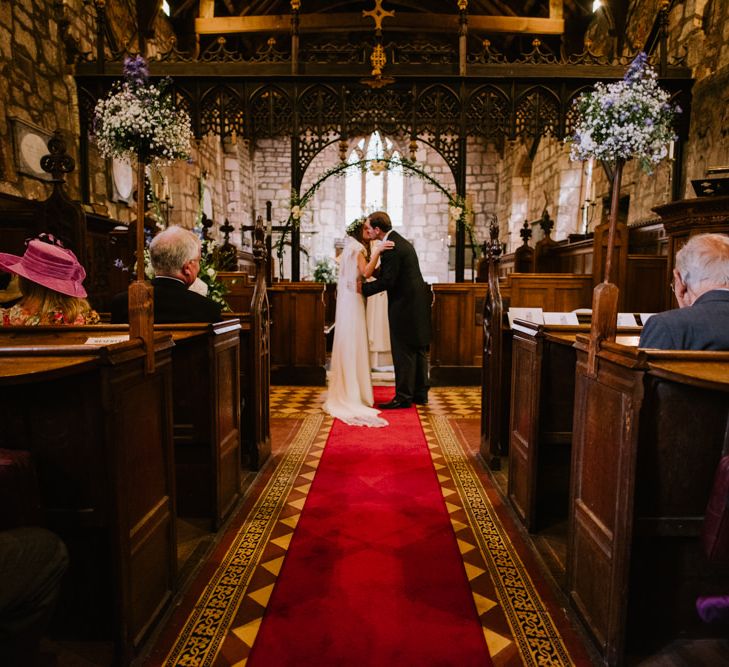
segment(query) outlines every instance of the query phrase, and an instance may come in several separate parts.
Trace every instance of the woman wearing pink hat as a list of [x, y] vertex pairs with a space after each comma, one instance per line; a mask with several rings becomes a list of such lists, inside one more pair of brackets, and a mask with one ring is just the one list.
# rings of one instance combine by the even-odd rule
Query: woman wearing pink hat
[[0, 309], [0, 325], [5, 326], [28, 325], [78, 325], [99, 323], [99, 317], [86, 300], [87, 292], [81, 284], [87, 274], [72, 251], [39, 239], [30, 240], [22, 257], [0, 252], [0, 269], [18, 275], [23, 298], [15, 305], [7, 309]]

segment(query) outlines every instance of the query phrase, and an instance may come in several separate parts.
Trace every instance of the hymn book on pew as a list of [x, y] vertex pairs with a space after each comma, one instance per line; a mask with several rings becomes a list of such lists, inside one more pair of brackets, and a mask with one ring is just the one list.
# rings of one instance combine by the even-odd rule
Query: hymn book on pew
[[129, 335], [114, 335], [112, 336], [102, 336], [90, 337], [83, 343], [86, 345], [102, 346], [107, 345], [111, 345], [116, 344], [121, 342], [125, 342], [129, 340]]

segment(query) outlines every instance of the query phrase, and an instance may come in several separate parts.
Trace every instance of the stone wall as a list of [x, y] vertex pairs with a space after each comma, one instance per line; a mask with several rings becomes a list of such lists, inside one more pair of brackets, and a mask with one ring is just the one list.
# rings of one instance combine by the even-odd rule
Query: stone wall
[[[38, 177], [24, 173], [16, 154], [17, 127], [36, 131], [45, 138], [58, 128], [67, 140], [68, 151], [77, 161], [78, 116], [74, 81], [67, 70], [65, 49], [61, 40], [59, 18], [53, 3], [42, 0], [18, 0], [0, 4], [0, 191], [27, 198], [44, 199], [50, 194], [50, 186]], [[78, 171], [69, 176], [69, 190], [72, 197], [78, 197]], [[81, 1], [69, 4], [80, 7]]]
[[692, 94], [692, 106], [688, 141], [684, 153], [685, 180], [682, 187], [683, 196], [694, 197], [690, 180], [704, 177], [707, 167], [729, 165], [729, 3], [721, 0], [689, 0], [683, 3], [676, 3], [669, 16], [670, 35], [669, 46], [672, 55], [683, 54], [685, 48], [687, 59], [696, 79]]

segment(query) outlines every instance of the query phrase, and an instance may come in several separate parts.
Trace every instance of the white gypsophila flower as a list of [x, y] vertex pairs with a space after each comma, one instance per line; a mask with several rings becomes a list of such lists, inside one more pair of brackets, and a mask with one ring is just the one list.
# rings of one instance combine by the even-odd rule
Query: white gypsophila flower
[[610, 162], [634, 158], [639, 160], [643, 169], [649, 173], [667, 154], [667, 144], [676, 139], [672, 126], [676, 113], [680, 113], [680, 109], [670, 103], [670, 95], [658, 85], [656, 72], [648, 65], [646, 54], [639, 54], [629, 68], [623, 80], [611, 84], [597, 83], [593, 92], [581, 95], [575, 102], [579, 114], [573, 135], [564, 140], [570, 144], [570, 159], [575, 160], [585, 160], [591, 158]]
[[[190, 117], [184, 110], [176, 109], [171, 96], [166, 92], [170, 82], [164, 81], [157, 86], [148, 83], [145, 77], [139, 77], [137, 70], [130, 73], [125, 62], [125, 82], [116, 84], [107, 98], [98, 101], [95, 108], [93, 136], [103, 157], [115, 157], [127, 160], [139, 158], [146, 162], [154, 160], [164, 164], [177, 159], [186, 159], [190, 155], [192, 130]], [[138, 61], [144, 62], [140, 57]]]

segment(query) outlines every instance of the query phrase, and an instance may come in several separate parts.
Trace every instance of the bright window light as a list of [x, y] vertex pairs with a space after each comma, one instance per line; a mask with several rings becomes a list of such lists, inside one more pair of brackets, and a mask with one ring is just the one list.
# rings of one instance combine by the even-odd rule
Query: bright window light
[[594, 14], [596, 12], [602, 7], [602, 0], [593, 0], [592, 10]]
[[[169, 4], [166, 0], [162, 0], [162, 11], [165, 15], [170, 16], [170, 9]], [[595, 0], [598, 1], [600, 0]]]

